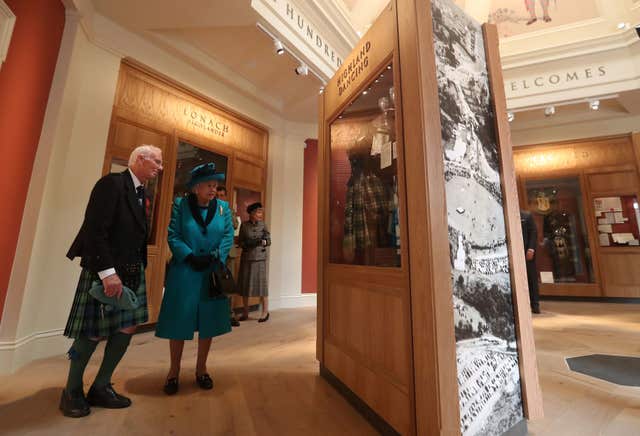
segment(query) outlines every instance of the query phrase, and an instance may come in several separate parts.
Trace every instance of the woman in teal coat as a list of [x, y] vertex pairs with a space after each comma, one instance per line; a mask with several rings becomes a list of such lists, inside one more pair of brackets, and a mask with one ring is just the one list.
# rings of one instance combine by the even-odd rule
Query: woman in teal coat
[[213, 382], [207, 371], [206, 362], [213, 337], [227, 333], [231, 330], [229, 315], [230, 309], [227, 296], [210, 297], [210, 279], [214, 263], [219, 260], [224, 265], [233, 242], [233, 229], [231, 213], [227, 202], [215, 198], [217, 182], [225, 176], [216, 172], [214, 162], [196, 166], [191, 172], [191, 179], [187, 186], [192, 191], [187, 197], [177, 198], [174, 203], [168, 233], [168, 241], [172, 256], [168, 269], [165, 290], [156, 330], [156, 336], [170, 340], [171, 365], [164, 388], [165, 393], [172, 395], [177, 392], [181, 358], [185, 340], [193, 340], [194, 332], [198, 330], [198, 355], [196, 369], [196, 382], [203, 389], [212, 389]]

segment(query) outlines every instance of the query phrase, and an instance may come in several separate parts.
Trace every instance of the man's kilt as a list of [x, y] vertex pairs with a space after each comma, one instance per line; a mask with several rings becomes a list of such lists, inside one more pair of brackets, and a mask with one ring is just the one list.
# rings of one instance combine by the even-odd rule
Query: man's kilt
[[141, 277], [139, 286], [134, 291], [141, 305], [136, 310], [123, 310], [103, 304], [91, 296], [88, 292], [95, 285], [101, 283], [98, 274], [85, 269], [81, 272], [73, 303], [63, 336], [76, 339], [83, 336], [93, 338], [111, 336], [124, 328], [146, 323], [148, 319], [146, 284], [144, 268], [141, 268]]

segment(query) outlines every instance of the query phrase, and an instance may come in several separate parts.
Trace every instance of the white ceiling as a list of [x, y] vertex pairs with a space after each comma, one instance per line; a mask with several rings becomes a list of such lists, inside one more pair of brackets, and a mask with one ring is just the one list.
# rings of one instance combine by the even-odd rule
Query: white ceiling
[[555, 106], [555, 115], [545, 117], [544, 108], [537, 108], [515, 112], [515, 118], [511, 125], [511, 131], [517, 132], [555, 127], [577, 123], [590, 123], [602, 121], [612, 121], [623, 118], [640, 116], [640, 90], [621, 93], [611, 98], [600, 100], [599, 110], [591, 110], [588, 100], [571, 104]]
[[[250, 5], [250, 0], [126, 0], [92, 0], [94, 7], [98, 12], [126, 28], [152, 41], [159, 46], [209, 74], [238, 91], [260, 102], [284, 118], [291, 121], [313, 123], [317, 122], [317, 102], [320, 82], [314, 75], [298, 76], [293, 72], [298, 63], [289, 55], [275, 56], [272, 39], [255, 26], [260, 18]], [[524, 129], [553, 124], [570, 122], [579, 118], [600, 119], [608, 117], [640, 115], [640, 95], [636, 93], [623, 93], [616, 100], [603, 102], [600, 112], [590, 111], [586, 103], [559, 107], [555, 117], [544, 117], [542, 110], [538, 109], [518, 113], [512, 129]], [[387, 4], [389, 0], [326, 0], [342, 10], [355, 30], [364, 33]]]
[[317, 103], [320, 81], [311, 74], [307, 76], [298, 76], [293, 72], [298, 64], [289, 54], [276, 56], [272, 39], [256, 27], [259, 17], [251, 7], [249, 0], [218, 1], [205, 0], [105, 0], [92, 0], [96, 11], [131, 31], [151, 40], [156, 44], [193, 65], [204, 68], [208, 65], [207, 72], [241, 92], [256, 99], [286, 119], [298, 122], [317, 122]]

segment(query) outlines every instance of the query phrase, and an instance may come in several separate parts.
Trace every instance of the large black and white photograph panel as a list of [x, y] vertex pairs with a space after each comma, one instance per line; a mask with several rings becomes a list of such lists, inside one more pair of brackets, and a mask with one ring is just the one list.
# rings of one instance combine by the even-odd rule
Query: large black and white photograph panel
[[457, 364], [462, 435], [502, 435], [523, 420], [522, 404], [517, 346], [501, 185], [498, 149], [494, 127], [495, 118], [492, 110], [482, 28], [450, 0], [432, 0], [433, 23], [445, 166], [445, 177], [449, 240], [452, 271]]

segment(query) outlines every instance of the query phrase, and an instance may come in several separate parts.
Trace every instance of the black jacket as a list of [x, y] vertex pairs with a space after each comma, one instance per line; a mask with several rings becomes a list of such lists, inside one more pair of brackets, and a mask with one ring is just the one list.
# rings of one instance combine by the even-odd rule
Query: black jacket
[[126, 265], [143, 263], [146, 267], [147, 255], [147, 226], [144, 209], [139, 205], [134, 186], [133, 180], [128, 170], [121, 173], [112, 173], [101, 178], [93, 188], [85, 213], [84, 220], [80, 230], [67, 254], [68, 258], [72, 260], [77, 256], [81, 257], [81, 266], [96, 273], [113, 267], [117, 270]]
[[537, 250], [537, 230], [536, 225], [531, 212], [527, 211], [520, 211], [521, 219], [522, 233], [523, 235], [525, 252], [529, 249]]

